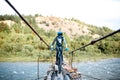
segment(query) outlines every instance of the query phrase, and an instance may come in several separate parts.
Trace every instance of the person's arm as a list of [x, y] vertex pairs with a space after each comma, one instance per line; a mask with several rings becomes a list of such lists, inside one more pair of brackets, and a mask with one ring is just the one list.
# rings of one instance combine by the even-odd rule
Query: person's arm
[[66, 48], [67, 48], [67, 44], [65, 38], [63, 36], [63, 40]]
[[53, 50], [53, 47], [56, 41], [56, 38], [55, 38], [50, 47], [51, 47], [51, 50]]
[[63, 38], [66, 49], [64, 50], [68, 51], [68, 47], [65, 39], [63, 36]]
[[55, 44], [56, 40], [56, 38], [55, 38], [51, 45], [53, 46]]

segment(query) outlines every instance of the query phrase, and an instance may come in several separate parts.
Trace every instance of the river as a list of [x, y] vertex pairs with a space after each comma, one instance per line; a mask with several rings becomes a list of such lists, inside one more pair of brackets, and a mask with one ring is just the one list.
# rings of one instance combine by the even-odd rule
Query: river
[[[106, 59], [94, 62], [89, 62], [91, 61], [85, 62], [74, 63], [73, 66], [77, 67], [79, 72], [82, 74], [82, 80], [98, 80], [96, 79], [105, 80], [120, 80], [120, 58], [114, 58], [110, 59]], [[0, 62], [0, 80], [36, 80], [37, 78], [37, 63], [35, 62]], [[46, 75], [47, 70], [50, 65], [50, 63], [46, 62], [40, 62], [40, 77], [42, 77]], [[41, 80], [43, 80], [42, 78]]]

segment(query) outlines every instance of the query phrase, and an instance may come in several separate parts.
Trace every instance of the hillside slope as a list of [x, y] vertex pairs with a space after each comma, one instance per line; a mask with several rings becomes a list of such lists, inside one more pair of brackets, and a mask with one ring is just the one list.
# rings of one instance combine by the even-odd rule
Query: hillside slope
[[[93, 33], [93, 35], [88, 24], [84, 24], [86, 23], [80, 21], [73, 18], [69, 19], [56, 17], [52, 16], [37, 16], [33, 17], [29, 16], [27, 17], [26, 18], [26, 19], [28, 22], [29, 23], [34, 27], [36, 27], [33, 25], [32, 24], [32, 20], [33, 22], [35, 18], [35, 23], [37, 27], [38, 26], [40, 28], [41, 28], [47, 32], [51, 30], [56, 32], [61, 31], [63, 32], [71, 38], [78, 37], [82, 35], [85, 36], [85, 35], [90, 36], [92, 36], [94, 38], [99, 38], [100, 36], [99, 34]], [[4, 23], [8, 25], [8, 26], [12, 26], [16, 21], [10, 20], [1, 20], [0, 23]], [[21, 25], [24, 26], [25, 26], [24, 22], [20, 20], [19, 22], [21, 22]]]
[[65, 19], [52, 16], [46, 17], [41, 16], [37, 16], [36, 18], [35, 16], [36, 24], [37, 24], [39, 28], [43, 28], [46, 32], [47, 31], [53, 30], [57, 32], [58, 31], [62, 31], [68, 35], [70, 37], [74, 37], [78, 36], [77, 37], [82, 35], [86, 35], [94, 37], [92, 38], [97, 38], [100, 36], [96, 34], [93, 34], [91, 35], [91, 31], [90, 31], [88, 26], [84, 23], [79, 21], [79, 22], [72, 18], [73, 19]]
[[[43, 59], [47, 60], [50, 59], [50, 51], [46, 46], [33, 32], [18, 16], [14, 15], [3, 15], [5, 16], [0, 15], [0, 61], [9, 61], [9, 58], [13, 59], [15, 56], [18, 61], [29, 61], [28, 59], [32, 60], [33, 58], [35, 61], [39, 54], [40, 56], [40, 58]], [[28, 22], [49, 45], [51, 44], [55, 37], [57, 32], [60, 30], [64, 32], [64, 35], [69, 48], [69, 51], [76, 49], [88, 43], [96, 38], [98, 38], [102, 36], [104, 36], [112, 32], [113, 31], [106, 27], [102, 27], [102, 28], [88, 24], [85, 23], [73, 18], [69, 19], [56, 17], [52, 16], [43, 16], [39, 15], [31, 16], [32, 15], [24, 16], [23, 14], [23, 16]], [[88, 46], [87, 48], [80, 50], [79, 50], [75, 53], [80, 53], [75, 55], [77, 57], [81, 57], [77, 59], [85, 58], [83, 56], [87, 57], [88, 58], [95, 56], [97, 58], [102, 55], [107, 54], [112, 56], [119, 57], [120, 53], [120, 33], [119, 33], [110, 37], [95, 44], [96, 45]], [[68, 56], [67, 54], [64, 55]]]

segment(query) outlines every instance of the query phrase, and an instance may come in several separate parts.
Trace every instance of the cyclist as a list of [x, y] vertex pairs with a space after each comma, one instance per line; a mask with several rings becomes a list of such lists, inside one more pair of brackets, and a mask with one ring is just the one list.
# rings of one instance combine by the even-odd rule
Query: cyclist
[[[67, 44], [65, 38], [63, 37], [63, 32], [60, 31], [57, 33], [57, 35], [52, 43], [52, 45], [51, 45], [51, 50], [53, 50], [53, 46], [54, 46], [54, 44], [57, 44], [55, 45], [55, 49], [56, 49], [56, 65], [58, 65], [58, 59], [60, 55], [61, 59], [62, 62], [61, 63], [63, 64], [63, 54], [62, 53], [63, 52], [63, 42], [65, 45], [66, 48], [65, 50], [68, 51], [68, 47], [67, 47]], [[60, 51], [60, 54], [59, 54]], [[59, 54], [59, 55], [58, 54]]]

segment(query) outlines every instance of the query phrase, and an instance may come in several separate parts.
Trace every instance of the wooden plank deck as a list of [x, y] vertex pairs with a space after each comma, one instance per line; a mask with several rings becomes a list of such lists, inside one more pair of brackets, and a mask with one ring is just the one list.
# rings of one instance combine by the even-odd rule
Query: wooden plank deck
[[[58, 73], [58, 69], [56, 65], [51, 65], [47, 72], [47, 74], [45, 78], [43, 79], [46, 80], [81, 80], [81, 75], [78, 71], [77, 73], [77, 70], [72, 69], [74, 70], [70, 69], [70, 67], [68, 67], [68, 71], [66, 66], [64, 66], [62, 68], [62, 72], [60, 73]], [[69, 70], [70, 70], [70, 71], [69, 72]]]

